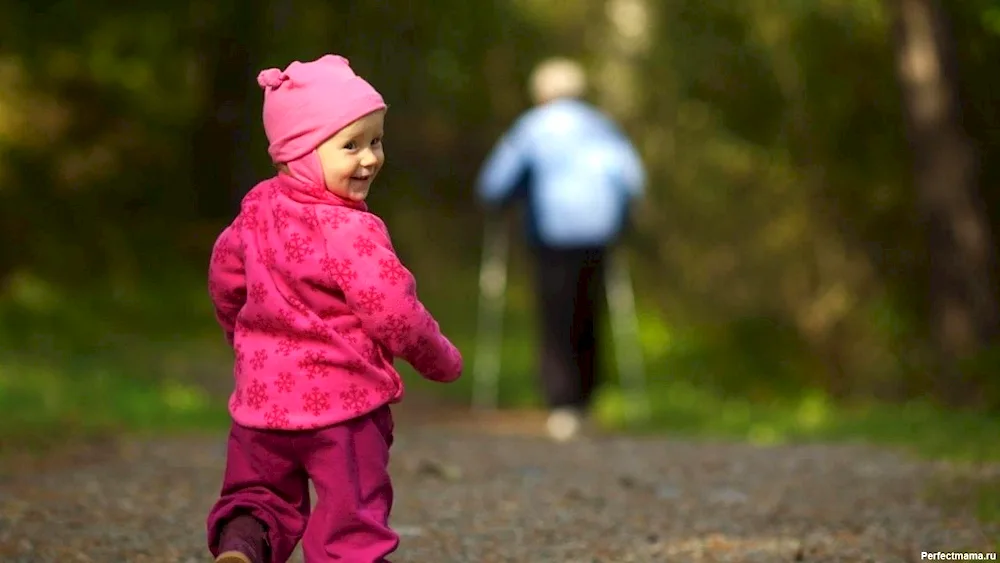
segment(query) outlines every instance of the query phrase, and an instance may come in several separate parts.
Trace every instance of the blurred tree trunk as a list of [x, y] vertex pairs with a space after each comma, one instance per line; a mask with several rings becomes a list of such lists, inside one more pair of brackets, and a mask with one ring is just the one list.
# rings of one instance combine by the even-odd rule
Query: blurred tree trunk
[[269, 0], [224, 0], [213, 5], [214, 13], [201, 38], [204, 57], [200, 62], [207, 81], [204, 111], [201, 125], [195, 129], [192, 145], [193, 183], [200, 215], [207, 218], [230, 217], [237, 212], [240, 201], [255, 179], [253, 163], [255, 156], [252, 145], [253, 131], [261, 126], [257, 98], [252, 95], [258, 91], [255, 80], [264, 24], [270, 5]]
[[953, 404], [969, 404], [976, 399], [977, 386], [960, 375], [956, 362], [982, 349], [996, 333], [1000, 316], [994, 283], [994, 243], [978, 191], [978, 165], [975, 147], [962, 127], [954, 56], [948, 26], [936, 0], [892, 0], [897, 70], [902, 91], [905, 115], [913, 158], [913, 171], [918, 197], [919, 210], [926, 229], [929, 262], [930, 316], [932, 332], [942, 360], [938, 391], [941, 398]]
[[[596, 70], [590, 81], [597, 104], [619, 123], [642, 154], [648, 140], [657, 128], [672, 132], [672, 124], [666, 123], [651, 124], [647, 114], [649, 107], [647, 102], [649, 57], [654, 40], [657, 6], [648, 0], [593, 0], [589, 5], [588, 29], [584, 29], [588, 50], [593, 53]], [[642, 238], [636, 233], [651, 221], [651, 207], [643, 202], [631, 210], [633, 227], [626, 231], [626, 243], [630, 246]], [[657, 86], [662, 100], [673, 99], [673, 84], [661, 84]], [[658, 156], [665, 161], [673, 156], [665, 151]]]
[[590, 7], [595, 16], [592, 21], [598, 24], [591, 32], [591, 51], [596, 54], [597, 72], [591, 81], [598, 103], [631, 133], [636, 135], [643, 124], [639, 120], [641, 116], [643, 84], [642, 66], [651, 44], [651, 26], [653, 20], [648, 0], [599, 0]]
[[798, 261], [799, 275], [808, 281], [798, 295], [782, 296], [781, 300], [790, 318], [794, 319], [799, 332], [823, 364], [820, 383], [831, 397], [841, 400], [863, 391], [849, 352], [850, 340], [844, 327], [856, 298], [854, 294], [858, 283], [856, 252], [837, 235], [835, 221], [828, 212], [831, 206], [824, 196], [830, 188], [829, 176], [820, 146], [822, 132], [813, 125], [808, 107], [809, 91], [795, 43], [793, 15], [779, 5], [771, 3], [752, 3], [747, 8], [753, 19], [771, 24], [754, 26], [757, 39], [771, 54], [772, 69], [784, 101], [787, 151], [799, 171], [799, 181], [802, 187], [797, 200], [787, 197], [785, 201], [800, 213], [807, 213], [814, 226], [810, 229], [809, 242], [802, 247], [809, 251]]

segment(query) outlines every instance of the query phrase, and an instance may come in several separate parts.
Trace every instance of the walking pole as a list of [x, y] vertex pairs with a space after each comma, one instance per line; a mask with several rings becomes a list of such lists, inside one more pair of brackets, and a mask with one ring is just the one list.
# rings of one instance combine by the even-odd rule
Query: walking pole
[[620, 378], [635, 404], [635, 410], [630, 410], [638, 420], [647, 421], [650, 414], [649, 398], [647, 394], [645, 369], [641, 345], [639, 340], [638, 323], [633, 286], [630, 275], [627, 257], [622, 250], [611, 253], [606, 267], [607, 285], [607, 297], [612, 323], [612, 329], [615, 345], [615, 354]]
[[486, 222], [483, 245], [483, 251], [479, 281], [480, 294], [478, 307], [477, 332], [474, 371], [473, 408], [479, 410], [492, 410], [498, 407], [499, 379], [501, 364], [502, 331], [506, 292], [508, 251], [508, 235], [506, 222], [501, 218], [494, 218]]

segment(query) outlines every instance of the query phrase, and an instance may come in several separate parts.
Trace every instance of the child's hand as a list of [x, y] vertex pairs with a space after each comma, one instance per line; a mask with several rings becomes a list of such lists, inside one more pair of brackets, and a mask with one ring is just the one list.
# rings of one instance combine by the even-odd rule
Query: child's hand
[[463, 369], [463, 359], [461, 353], [455, 346], [442, 336], [449, 349], [446, 359], [427, 372], [421, 374], [427, 379], [442, 383], [450, 383], [458, 380], [461, 376]]

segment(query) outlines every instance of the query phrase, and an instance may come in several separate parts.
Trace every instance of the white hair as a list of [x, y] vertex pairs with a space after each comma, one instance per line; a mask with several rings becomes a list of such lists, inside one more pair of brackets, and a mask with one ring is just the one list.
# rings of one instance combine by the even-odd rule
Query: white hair
[[580, 64], [570, 59], [560, 57], [546, 60], [539, 64], [531, 74], [529, 86], [531, 97], [537, 105], [557, 98], [582, 96], [586, 89], [586, 76], [585, 72]]

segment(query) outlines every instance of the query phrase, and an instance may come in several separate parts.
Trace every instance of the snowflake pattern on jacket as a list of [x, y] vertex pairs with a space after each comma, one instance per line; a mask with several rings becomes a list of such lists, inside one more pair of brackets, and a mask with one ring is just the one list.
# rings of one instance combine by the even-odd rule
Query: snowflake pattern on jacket
[[249, 427], [294, 430], [317, 428], [345, 421], [402, 399], [403, 385], [392, 359], [402, 358], [428, 379], [445, 382], [459, 378], [464, 364], [459, 350], [441, 333], [438, 323], [417, 298], [415, 279], [397, 258], [384, 223], [361, 203], [344, 200], [319, 187], [307, 185], [287, 175], [280, 174], [255, 186], [243, 199], [238, 217], [216, 238], [209, 268], [209, 291], [218, 320], [234, 353], [235, 388], [229, 400], [229, 410], [236, 423]]

